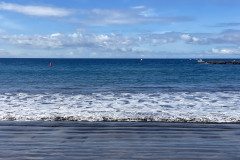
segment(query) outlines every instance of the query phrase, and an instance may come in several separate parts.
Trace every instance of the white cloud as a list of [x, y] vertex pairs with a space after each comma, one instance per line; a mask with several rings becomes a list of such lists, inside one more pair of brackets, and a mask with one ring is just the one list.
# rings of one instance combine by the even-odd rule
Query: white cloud
[[108, 34], [103, 34], [85, 33], [77, 32], [75, 33], [69, 34], [55, 33], [47, 35], [4, 35], [0, 36], [0, 39], [9, 44], [15, 45], [24, 46], [24, 48], [29, 48], [52, 49], [75, 48], [86, 48], [94, 50], [110, 51], [125, 52], [137, 52], [145, 48], [141, 46], [153, 46], [166, 44], [175, 42], [180, 40], [179, 35], [182, 33], [172, 32], [167, 32], [159, 34], [144, 34], [132, 36], [125, 36], [121, 34], [116, 34], [112, 33]]
[[187, 43], [196, 44], [206, 45], [215, 44], [231, 44], [240, 45], [240, 30], [225, 30], [222, 32], [214, 34], [206, 33], [192, 33], [192, 35], [189, 33], [185, 33], [180, 35], [180, 38]]
[[[72, 17], [63, 21], [78, 23], [85, 26], [100, 26], [121, 25], [132, 25], [148, 23], [179, 22], [188, 21], [192, 20], [190, 18], [182, 17], [162, 17], [152, 8], [147, 8], [144, 6], [137, 6], [132, 8], [124, 9], [88, 9], [90, 10], [77, 9], [74, 13], [79, 15], [80, 18]], [[0, 2], [0, 10], [10, 11], [20, 13], [31, 16], [48, 17], [63, 17], [71, 15], [73, 12], [70, 10], [63, 8], [50, 7], [46, 6], [23, 5], [11, 3]]]
[[49, 36], [53, 37], [57, 37], [62, 35], [59, 33], [54, 33]]
[[212, 48], [212, 53], [223, 54], [240, 54], [240, 47], [236, 48], [222, 48], [220, 49]]
[[173, 43], [179, 40], [180, 39], [179, 36], [180, 33], [174, 32], [159, 32], [161, 33], [146, 34], [141, 36], [141, 41], [146, 44], [150, 43], [154, 45], [154, 46], [157, 45], [161, 45], [171, 43]]
[[135, 9], [144, 9], [146, 7], [144, 6], [135, 6], [131, 8]]
[[161, 17], [156, 13], [155, 13], [154, 9], [145, 8], [144, 6], [138, 6], [138, 7], [127, 9], [98, 9], [84, 10], [80, 10], [79, 12], [83, 17], [82, 19], [78, 19], [74, 18], [69, 20], [72, 22], [79, 23], [86, 26], [101, 26], [120, 25], [132, 25], [150, 23], [155, 23], [174, 22], [189, 21], [190, 19], [189, 18], [175, 17]]
[[190, 41], [191, 40], [191, 36], [188, 34], [183, 34], [182, 36], [181, 34], [181, 39], [185, 41]]
[[201, 40], [199, 38], [193, 37], [192, 36], [192, 41], [195, 42], [199, 42]]
[[71, 48], [79, 48], [98, 49], [108, 51], [131, 51], [131, 50], [138, 38], [128, 37], [127, 36], [110, 34], [111, 35], [98, 34], [100, 35], [92, 34], [86, 34], [78, 33], [68, 34], [52, 33], [54, 34], [46, 35], [38, 35], [30, 36], [24, 35], [2, 36], [0, 38], [11, 44], [18, 45], [23, 45], [26, 47], [35, 48], [50, 49]]
[[152, 39], [152, 43], [155, 45], [160, 44], [165, 44], [175, 42], [175, 40], [170, 38], [168, 39]]
[[[59, 33], [51, 33], [53, 34], [43, 35], [0, 35], [1, 42], [8, 45], [17, 47], [19, 46], [26, 49], [42, 50], [55, 52], [59, 52], [61, 50], [67, 50], [66, 53], [61, 53], [61, 55], [66, 55], [73, 56], [77, 56], [78, 54], [77, 50], [81, 49], [82, 52], [93, 53], [106, 53], [106, 58], [108, 54], [113, 54], [118, 55], [143, 53], [158, 52], [160, 50], [165, 48], [168, 51], [172, 51], [170, 46], [184, 44], [181, 42], [185, 42], [186, 47], [181, 46], [179, 50], [183, 51], [183, 48], [189, 48], [185, 52], [189, 52], [195, 50], [196, 46], [188, 46], [189, 44], [193, 44], [197, 45], [202, 44], [206, 44], [205, 48], [209, 44], [204, 42], [209, 40], [212, 35], [206, 34], [195, 34], [176, 32], [169, 32], [151, 33], [131, 35], [116, 34], [112, 33], [106, 34], [101, 34], [86, 32], [77, 32], [69, 34]], [[240, 48], [233, 48], [227, 47], [225, 48], [212, 48], [210, 53], [225, 54], [240, 54]], [[194, 49], [190, 48], [193, 47]]]
[[139, 12], [138, 13], [138, 14], [144, 17], [157, 17], [160, 15], [155, 11], [156, 10], [152, 8], [148, 8], [144, 6], [136, 6], [131, 8]]
[[3, 10], [16, 12], [21, 13], [27, 15], [33, 16], [46, 17], [50, 16], [51, 17], [62, 17], [67, 16], [71, 14], [71, 12], [67, 10], [62, 8], [58, 8], [42, 6], [22, 5], [10, 3], [1, 2], [0, 5], [0, 10]]
[[[49, 52], [52, 56], [61, 57], [78, 57], [80, 53], [84, 57], [89, 57], [88, 53], [99, 53], [96, 55], [91, 55], [97, 57], [133, 57], [144, 53], [145, 55], [152, 54], [157, 54], [158, 48], [155, 52], [154, 47], [165, 44], [170, 43], [177, 41], [178, 40], [174, 38], [179, 38], [179, 33], [168, 33], [148, 35], [149, 34], [143, 35], [144, 34], [133, 36], [127, 36], [120, 34], [116, 34], [112, 33], [108, 34], [97, 34], [86, 32], [77, 32], [70, 34], [54, 33], [47, 35], [4, 35], [0, 36], [0, 40], [5, 44], [13, 47], [14, 48], [21, 48], [22, 51], [21, 56], [30, 57], [35, 57], [25, 53], [30, 51], [35, 53], [41, 55], [34, 55], [36, 56], [45, 57], [43, 56], [50, 57], [44, 53]], [[35, 51], [39, 51], [38, 53]]]
[[181, 37], [181, 39], [189, 43], [193, 43], [200, 42], [200, 39], [196, 37], [191, 36], [188, 34], [183, 34], [179, 37]]

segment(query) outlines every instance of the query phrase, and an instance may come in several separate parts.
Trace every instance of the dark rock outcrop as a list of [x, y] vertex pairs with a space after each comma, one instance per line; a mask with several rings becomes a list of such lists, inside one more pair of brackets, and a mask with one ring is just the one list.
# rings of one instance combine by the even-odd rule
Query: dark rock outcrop
[[221, 64], [234, 65], [240, 65], [240, 61], [208, 61], [198, 60], [198, 62], [206, 64]]

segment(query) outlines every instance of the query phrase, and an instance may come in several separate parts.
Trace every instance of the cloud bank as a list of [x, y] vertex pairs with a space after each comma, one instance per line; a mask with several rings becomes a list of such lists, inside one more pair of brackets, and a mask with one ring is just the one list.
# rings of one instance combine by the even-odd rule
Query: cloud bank
[[79, 33], [67, 34], [53, 33], [55, 34], [47, 35], [36, 35], [30, 36], [24, 35], [2, 36], [1, 39], [6, 41], [11, 44], [21, 46], [32, 48], [49, 49], [53, 49], [74, 48], [85, 48], [102, 50], [107, 51], [115, 51], [128, 52], [132, 50], [132, 46], [136, 46], [136, 38], [119, 35], [111, 34], [107, 35], [101, 34], [98, 35], [94, 34], [85, 34]]
[[216, 49], [218, 48], [212, 48], [212, 53], [221, 54], [240, 54], [240, 47], [236, 47], [238, 48], [222, 48]]
[[[147, 8], [143, 6], [134, 7], [125, 9], [90, 9], [86, 10], [82, 9], [75, 9], [74, 12], [74, 16], [68, 19], [62, 19], [65, 21], [73, 23], [77, 23], [84, 26], [102, 26], [125, 25], [133, 25], [151, 23], [165, 23], [180, 22], [191, 21], [192, 19], [188, 17], [161, 17], [155, 10], [151, 8]], [[68, 16], [73, 14], [72, 10], [70, 11], [69, 9], [43, 6], [22, 5], [11, 3], [0, 2], [0, 10], [15, 12], [30, 16], [43, 17], [57, 17], [59, 18]]]
[[65, 9], [61, 8], [48, 7], [42, 6], [23, 5], [22, 5], [10, 3], [0, 2], [0, 10], [10, 11], [20, 13], [31, 16], [48, 17], [63, 17], [67, 16], [71, 14], [71, 12]]
[[200, 33], [196, 34], [177, 32], [150, 33], [132, 35], [132, 36], [127, 35], [110, 33], [111, 34], [99, 34], [79, 32], [68, 34], [55, 33], [47, 35], [4, 35], [0, 36], [0, 40], [1, 39], [11, 44], [18, 45], [23, 45], [26, 47], [56, 49], [74, 47], [99, 48], [103, 48], [111, 50], [116, 50], [114, 49], [123, 50], [127, 50], [130, 48], [138, 47], [141, 45], [150, 45], [155, 46], [178, 42], [181, 41], [187, 44], [196, 45], [223, 44], [240, 45], [240, 30], [227, 30], [217, 34], [212, 34]]
[[91, 26], [100, 26], [121, 25], [134, 25], [138, 24], [155, 23], [164, 23], [181, 22], [190, 21], [193, 19], [186, 17], [162, 17], [157, 14], [156, 15], [152, 9], [150, 9], [146, 8], [142, 6], [144, 8], [138, 7], [139, 8], [121, 9], [100, 9], [82, 10], [78, 13], [84, 17], [85, 18], [79, 19], [72, 19], [72, 22], [76, 22], [82, 25]]

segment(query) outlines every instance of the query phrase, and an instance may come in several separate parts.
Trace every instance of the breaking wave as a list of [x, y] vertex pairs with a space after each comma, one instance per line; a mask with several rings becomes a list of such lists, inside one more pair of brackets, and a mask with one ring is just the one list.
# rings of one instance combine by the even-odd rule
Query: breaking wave
[[47, 93], [43, 94], [14, 93], [4, 93], [0, 94], [0, 120], [31, 121], [111, 121], [144, 121], [167, 122], [190, 122], [213, 123], [240, 123], [240, 92], [169, 92], [165, 93], [141, 93], [137, 94], [127, 93], [95, 93], [87, 95], [81, 94], [76, 95], [58, 94], [51, 94]]

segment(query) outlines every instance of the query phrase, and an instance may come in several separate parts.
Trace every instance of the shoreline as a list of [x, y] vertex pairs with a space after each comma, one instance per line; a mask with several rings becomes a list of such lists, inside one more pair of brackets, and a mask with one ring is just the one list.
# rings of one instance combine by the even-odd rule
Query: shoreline
[[219, 159], [240, 159], [240, 126], [237, 124], [207, 124], [185, 123], [172, 123], [140, 122], [63, 122], [38, 122], [30, 121], [32, 122], [0, 121], [0, 158], [8, 160], [13, 159]]
[[112, 120], [114, 121], [109, 120], [105, 121], [87, 121], [69, 120], [58, 120], [54, 121], [50, 120], [42, 121], [33, 121], [31, 120], [27, 121], [9, 120], [0, 120], [0, 126], [5, 123], [8, 124], [21, 123], [26, 124], [39, 123], [37, 124], [46, 123], [70, 123], [68, 124], [75, 123], [107, 123], [120, 123], [118, 124], [125, 123], [144, 123], [149, 124], [153, 123], [160, 124], [217, 124], [215, 125], [220, 124], [218, 125], [224, 124], [228, 125], [229, 124], [240, 124], [240, 122], [196, 122], [188, 121], [190, 122], [182, 121], [148, 121], [118, 121]]

